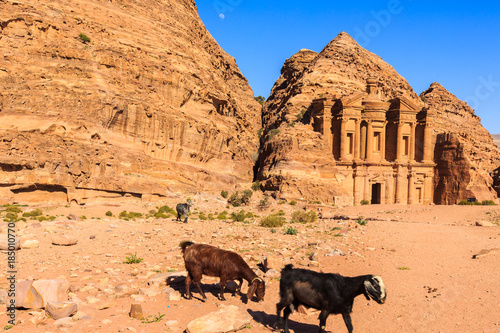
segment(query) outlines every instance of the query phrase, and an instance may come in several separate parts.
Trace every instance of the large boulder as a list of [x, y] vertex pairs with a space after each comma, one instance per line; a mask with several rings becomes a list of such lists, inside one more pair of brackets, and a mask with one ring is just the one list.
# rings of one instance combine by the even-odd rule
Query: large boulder
[[219, 310], [198, 318], [189, 323], [186, 329], [187, 333], [220, 333], [236, 331], [241, 329], [250, 324], [252, 317], [247, 311], [236, 306], [230, 305]]

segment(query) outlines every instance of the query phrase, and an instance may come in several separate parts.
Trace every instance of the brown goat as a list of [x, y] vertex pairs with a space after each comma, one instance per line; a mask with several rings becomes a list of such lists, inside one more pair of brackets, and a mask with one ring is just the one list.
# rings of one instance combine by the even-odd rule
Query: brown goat
[[186, 298], [191, 299], [190, 285], [193, 281], [205, 302], [206, 297], [200, 286], [201, 279], [203, 274], [209, 276], [220, 277], [220, 299], [225, 301], [224, 292], [225, 286], [227, 281], [235, 280], [239, 281], [238, 290], [241, 290], [243, 279], [247, 280], [249, 287], [247, 297], [250, 301], [255, 293], [259, 301], [263, 300], [265, 293], [265, 282], [260, 278], [254, 272], [243, 259], [241, 256], [234, 252], [224, 250], [205, 244], [195, 244], [192, 242], [183, 242], [180, 244], [182, 251], [186, 269], [188, 273], [186, 279]]

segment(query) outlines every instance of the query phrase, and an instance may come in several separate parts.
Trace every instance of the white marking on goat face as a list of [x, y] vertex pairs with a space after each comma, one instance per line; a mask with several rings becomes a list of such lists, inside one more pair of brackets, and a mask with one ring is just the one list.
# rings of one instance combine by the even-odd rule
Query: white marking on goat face
[[371, 279], [364, 282], [365, 289], [369, 296], [373, 299], [379, 303], [383, 304], [385, 302], [386, 296], [386, 289], [383, 281], [381, 277], [379, 276], [373, 276]]

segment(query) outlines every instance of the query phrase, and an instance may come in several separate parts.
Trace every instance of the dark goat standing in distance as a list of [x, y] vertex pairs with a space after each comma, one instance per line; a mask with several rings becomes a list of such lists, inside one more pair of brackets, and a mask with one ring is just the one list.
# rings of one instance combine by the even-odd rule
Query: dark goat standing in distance
[[192, 200], [191, 202], [188, 198], [187, 203], [182, 204], [182, 203], [177, 204], [176, 209], [177, 213], [177, 217], [176, 221], [181, 221], [180, 217], [183, 215], [185, 218], [184, 223], [187, 223], [188, 221], [188, 216], [190, 212], [190, 209], [193, 204]]
[[[284, 329], [284, 333], [289, 333], [288, 324], [288, 316], [300, 305], [321, 310], [319, 317], [320, 322], [319, 333], [325, 333], [326, 320], [329, 314], [342, 314], [345, 323], [349, 333], [353, 333], [353, 328], [350, 315], [352, 309], [354, 298], [359, 295], [364, 294], [367, 300], [373, 299], [380, 304], [384, 304], [386, 297], [386, 292], [384, 284], [380, 276], [368, 275], [353, 277], [345, 277], [338, 274], [325, 274], [303, 269], [293, 269], [292, 265], [288, 265], [281, 271], [280, 288], [280, 301], [277, 305], [278, 329]], [[284, 307], [284, 326], [281, 316], [281, 311]]]
[[249, 287], [247, 294], [248, 300], [251, 300], [255, 292], [259, 301], [263, 300], [265, 293], [265, 282], [257, 276], [240, 255], [234, 252], [224, 250], [205, 244], [195, 244], [192, 242], [183, 242], [180, 244], [182, 251], [186, 269], [188, 273], [186, 279], [186, 298], [191, 299], [190, 285], [193, 280], [204, 301], [206, 297], [200, 286], [200, 282], [203, 274], [209, 276], [220, 277], [220, 299], [225, 301], [224, 292], [225, 286], [227, 281], [235, 280], [239, 281], [239, 285], [238, 289], [241, 290], [242, 283], [244, 278], [248, 283]]

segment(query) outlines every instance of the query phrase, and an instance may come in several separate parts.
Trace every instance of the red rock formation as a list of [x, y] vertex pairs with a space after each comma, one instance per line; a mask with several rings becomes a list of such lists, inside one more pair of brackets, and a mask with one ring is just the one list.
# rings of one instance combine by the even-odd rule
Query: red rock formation
[[46, 198], [83, 202], [92, 198], [155, 197], [168, 195], [176, 191], [215, 190], [239, 182], [251, 182], [258, 148], [257, 131], [260, 127], [260, 106], [255, 100], [247, 81], [240, 72], [234, 59], [225, 53], [206, 30], [199, 17], [194, 0], [178, 0], [163, 2], [145, 0], [135, 1], [75, 0], [50, 2], [34, 0], [20, 2], [8, 0], [0, 3], [0, 87], [0, 156], [0, 200], [42, 200]]
[[281, 71], [281, 76], [275, 84], [263, 110], [264, 143], [260, 160], [259, 179], [263, 180], [266, 189], [276, 191], [280, 197], [301, 197], [311, 200], [319, 200], [323, 202], [332, 202], [334, 196], [345, 197], [346, 191], [340, 186], [343, 176], [336, 168], [332, 152], [325, 148], [320, 134], [313, 132], [308, 118], [313, 99], [335, 94], [338, 98], [351, 95], [356, 92], [365, 92], [367, 77], [374, 76], [379, 79], [379, 96], [386, 100], [398, 97], [405, 97], [417, 106], [423, 107], [424, 104], [405, 79], [379, 57], [361, 47], [346, 33], [342, 32], [325, 47], [319, 54], [308, 50], [302, 50], [286, 61]]
[[346, 194], [340, 183], [346, 175], [339, 171], [331, 152], [323, 146], [322, 134], [314, 132], [309, 118], [313, 99], [334, 95], [333, 101], [358, 92], [365, 92], [367, 78], [371, 76], [377, 78], [378, 98], [385, 102], [401, 96], [420, 109], [429, 108], [430, 114], [435, 114], [434, 134], [438, 139], [435, 151], [436, 172], [435, 181], [435, 203], [453, 204], [470, 197], [485, 200], [496, 199], [496, 194], [492, 186], [500, 187], [499, 171], [493, 172], [500, 164], [499, 151], [494, 145], [490, 134], [481, 126], [480, 121], [471, 108], [451, 94], [438, 84], [434, 84], [419, 97], [405, 79], [379, 57], [361, 47], [346, 33], [341, 33], [319, 53], [302, 50], [287, 60], [263, 110], [263, 149], [259, 163], [260, 167], [258, 176], [268, 190], [276, 191], [278, 196], [292, 196], [331, 202], [334, 196], [341, 196]]
[[421, 94], [422, 99], [427, 103], [429, 109], [436, 114], [435, 130], [437, 134], [437, 139], [435, 153], [435, 159], [437, 163], [435, 183], [436, 189], [434, 201], [439, 204], [453, 204], [472, 197], [476, 198], [480, 201], [494, 199], [496, 195], [493, 185], [493, 171], [500, 166], [500, 152], [496, 146], [490, 133], [481, 125], [480, 118], [475, 114], [473, 109], [448, 91], [438, 83], [433, 83], [430, 88]]

